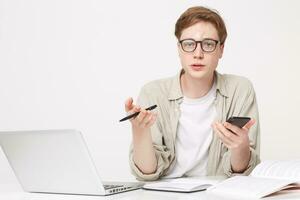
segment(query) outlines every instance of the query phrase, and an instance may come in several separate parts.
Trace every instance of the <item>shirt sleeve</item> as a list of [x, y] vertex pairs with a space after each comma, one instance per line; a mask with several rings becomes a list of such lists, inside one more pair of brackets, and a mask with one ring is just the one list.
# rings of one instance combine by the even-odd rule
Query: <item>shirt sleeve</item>
[[149, 93], [152, 91], [146, 92], [150, 89], [148, 89], [144, 86], [141, 91], [140, 93], [136, 104], [144, 108], [147, 107], [157, 104], [156, 112], [158, 113], [157, 119], [155, 123], [151, 126], [151, 134], [156, 157], [157, 161], [157, 168], [155, 172], [151, 174], [144, 174], [135, 164], [133, 160], [133, 145], [131, 144], [130, 148], [129, 159], [130, 167], [133, 175], [139, 180], [148, 181], [152, 180], [156, 180], [162, 176], [166, 172], [169, 167], [171, 163], [171, 154], [170, 152], [164, 143], [164, 140], [163, 135], [161, 129], [159, 117], [160, 117], [159, 112], [159, 105], [155, 97]]
[[[242, 104], [241, 108], [238, 112], [240, 116], [245, 116], [253, 118], [256, 121], [254, 125], [249, 129], [250, 151], [250, 159], [247, 167], [243, 173], [238, 174], [249, 175], [256, 165], [260, 163], [260, 126], [258, 109], [256, 97], [254, 89], [249, 80], [247, 85], [246, 85], [244, 89], [248, 89], [248, 93], [245, 97], [245, 99], [240, 99], [245, 102]], [[231, 152], [230, 150], [225, 153], [224, 154], [222, 158], [222, 164], [224, 172], [228, 177], [233, 176], [234, 174], [231, 167]]]

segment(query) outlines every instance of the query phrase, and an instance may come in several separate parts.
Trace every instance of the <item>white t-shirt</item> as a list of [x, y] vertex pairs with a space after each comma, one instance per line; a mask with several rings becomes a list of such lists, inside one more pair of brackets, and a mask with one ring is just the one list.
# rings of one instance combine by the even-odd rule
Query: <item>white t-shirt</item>
[[167, 174], [164, 178], [172, 178], [186, 176], [202, 176], [206, 175], [206, 168], [208, 157], [208, 152], [213, 136], [213, 131], [211, 126], [217, 115], [216, 109], [214, 104], [216, 97], [216, 88], [215, 83], [208, 93], [204, 96], [200, 98], [196, 99], [191, 99], [184, 97], [183, 101], [180, 105], [181, 115], [179, 119], [175, 147], [176, 156], [175, 165]]

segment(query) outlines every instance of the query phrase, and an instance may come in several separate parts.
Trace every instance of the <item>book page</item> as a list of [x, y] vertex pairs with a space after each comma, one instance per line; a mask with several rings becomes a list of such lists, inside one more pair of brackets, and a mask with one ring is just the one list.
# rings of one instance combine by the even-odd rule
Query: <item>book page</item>
[[256, 177], [264, 177], [280, 179], [286, 179], [295, 181], [300, 183], [300, 160], [285, 160], [287, 161], [279, 160], [278, 161], [272, 160], [267, 160], [269, 161], [264, 161], [255, 167], [251, 174], [251, 176]]
[[225, 178], [221, 177], [211, 177], [207, 176], [209, 177], [201, 177], [185, 178], [167, 179], [163, 179], [159, 181], [145, 184], [143, 188], [148, 189], [160, 190], [177, 191], [186, 191], [184, 192], [192, 191], [195, 189], [205, 189], [211, 186], [215, 185], [220, 182]]
[[290, 187], [294, 187], [294, 185], [289, 185], [294, 183], [292, 182], [294, 181], [276, 179], [264, 178], [259, 178], [248, 176], [237, 176], [230, 178], [216, 185], [209, 188], [208, 187], [208, 192], [220, 195], [224, 195], [236, 197], [260, 198], [261, 198], [285, 188]]

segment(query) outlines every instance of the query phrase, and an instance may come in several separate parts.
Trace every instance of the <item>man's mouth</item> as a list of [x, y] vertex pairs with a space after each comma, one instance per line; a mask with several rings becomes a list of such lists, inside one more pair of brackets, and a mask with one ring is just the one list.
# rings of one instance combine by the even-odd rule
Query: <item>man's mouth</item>
[[190, 66], [197, 67], [204, 67], [206, 65], [200, 64], [193, 64]]
[[200, 71], [204, 69], [205, 65], [201, 64], [191, 64], [193, 65], [189, 65], [191, 66], [193, 70], [198, 71]]

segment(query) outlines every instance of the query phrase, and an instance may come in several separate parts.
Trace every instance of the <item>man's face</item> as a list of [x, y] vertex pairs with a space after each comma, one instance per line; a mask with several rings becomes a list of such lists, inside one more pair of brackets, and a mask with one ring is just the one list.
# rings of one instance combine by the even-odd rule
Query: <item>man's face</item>
[[[185, 52], [182, 48], [178, 42], [178, 49], [179, 55], [181, 62], [181, 64], [185, 72], [185, 76], [188, 78], [204, 79], [212, 77], [215, 69], [216, 69], [219, 60], [222, 56], [224, 45], [220, 46], [220, 42], [218, 42], [214, 51], [210, 52], [204, 52], [201, 48], [200, 43], [197, 43], [196, 49], [192, 52]], [[215, 27], [211, 23], [207, 22], [199, 22], [183, 30], [180, 39], [180, 41], [187, 39], [192, 39], [196, 41], [202, 41], [205, 39], [211, 39], [219, 41], [218, 33]], [[210, 47], [210, 43], [203, 44], [203, 48], [206, 44], [206, 49]], [[185, 45], [188, 49], [192, 44], [186, 43]]]

